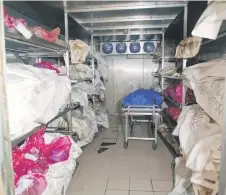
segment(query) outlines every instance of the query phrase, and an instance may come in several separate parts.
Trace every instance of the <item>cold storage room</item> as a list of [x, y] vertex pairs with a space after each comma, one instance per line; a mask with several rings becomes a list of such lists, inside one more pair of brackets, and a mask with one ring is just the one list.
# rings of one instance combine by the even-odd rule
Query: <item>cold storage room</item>
[[67, 1], [0, 1], [0, 30], [1, 56], [0, 60], [1, 90], [1, 116], [0, 151], [1, 157], [0, 194], [5, 195], [161, 195], [224, 195], [226, 187], [226, 160], [224, 123], [225, 55], [225, 14], [226, 5], [225, 1]]

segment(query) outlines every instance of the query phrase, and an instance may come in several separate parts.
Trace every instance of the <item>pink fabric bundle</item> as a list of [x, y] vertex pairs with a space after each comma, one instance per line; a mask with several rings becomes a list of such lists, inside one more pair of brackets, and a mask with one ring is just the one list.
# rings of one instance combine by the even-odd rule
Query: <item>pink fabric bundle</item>
[[48, 61], [43, 61], [39, 63], [37, 63], [36, 62], [35, 67], [48, 69], [56, 71], [57, 75], [58, 74], [61, 72], [56, 68]]
[[172, 118], [172, 119], [176, 121], [178, 118], [182, 110], [182, 109], [175, 107], [168, 107], [167, 111]]
[[17, 19], [11, 16], [9, 16], [4, 6], [4, 23], [6, 27], [11, 28], [15, 28], [16, 23], [17, 21], [22, 23], [26, 26], [27, 24], [25, 20], [21, 18], [19, 18]]
[[69, 153], [72, 143], [69, 136], [59, 137], [53, 140], [50, 144], [46, 144], [44, 139], [44, 135], [46, 127], [43, 127], [38, 131], [28, 138], [23, 145], [13, 150], [12, 154], [13, 158], [14, 178], [14, 183], [17, 188], [19, 186], [22, 179], [32, 179], [33, 184], [21, 194], [26, 195], [33, 191], [35, 192], [34, 195], [40, 195], [45, 189], [47, 185], [46, 182], [45, 175], [49, 169], [49, 165], [67, 160], [69, 157]]
[[46, 31], [46, 30], [42, 28], [37, 26], [38, 27], [33, 27], [29, 28], [32, 32], [34, 34], [38, 37], [46, 40], [50, 42], [56, 42], [60, 33], [60, 28], [58, 27], [54, 29], [51, 31]]
[[[164, 91], [164, 95], [168, 97], [169, 97], [174, 100], [179, 104], [183, 103], [182, 102], [182, 83], [178, 83], [180, 84], [173, 84], [167, 87]], [[188, 88], [186, 91], [186, 95], [185, 97], [186, 101], [193, 100], [195, 99], [194, 95], [192, 90]]]

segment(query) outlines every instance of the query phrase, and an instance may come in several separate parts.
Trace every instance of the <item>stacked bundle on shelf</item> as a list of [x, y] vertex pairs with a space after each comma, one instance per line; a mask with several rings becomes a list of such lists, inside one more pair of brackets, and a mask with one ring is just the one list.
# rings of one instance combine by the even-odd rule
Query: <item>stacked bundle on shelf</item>
[[71, 89], [70, 81], [68, 77], [64, 76], [60, 76], [53, 70], [45, 69], [17, 63], [15, 64], [7, 64], [6, 69], [6, 77], [8, 106], [9, 110], [9, 117], [10, 135], [12, 140], [22, 136], [33, 129], [41, 124], [44, 124], [57, 115], [59, 111], [63, 110], [69, 102]]
[[[61, 72], [48, 62], [42, 62], [34, 66], [21, 64], [7, 64], [6, 69], [7, 99], [8, 99], [9, 117], [10, 135], [14, 146], [21, 140], [28, 137], [21, 146], [13, 149], [13, 159], [14, 175], [16, 194], [39, 194], [58, 195], [65, 194], [66, 190], [76, 166], [76, 160], [82, 152], [78, 144], [73, 141], [69, 136], [64, 136], [60, 134], [45, 134], [45, 126], [39, 130], [35, 128], [47, 123], [61, 111], [65, 110], [70, 101], [71, 84], [68, 76], [60, 76]], [[28, 136], [32, 133], [30, 137]]]
[[105, 103], [105, 94], [106, 92], [105, 85], [108, 79], [108, 67], [105, 61], [99, 53], [95, 53], [94, 56], [96, 58], [97, 62], [97, 67], [95, 71], [95, 81], [96, 95], [98, 95], [98, 98], [95, 99], [95, 108], [96, 118], [98, 126], [101, 126], [105, 128], [109, 128], [108, 115], [107, 108], [106, 110]]
[[225, 61], [223, 58], [203, 63], [192, 66], [185, 69], [184, 74], [185, 78], [188, 80], [187, 84], [194, 92], [198, 105], [188, 106], [184, 107], [178, 119], [178, 124], [173, 134], [179, 136], [181, 147], [184, 155], [185, 163], [185, 168], [189, 170], [189, 174], [184, 176], [183, 178], [185, 182], [191, 182], [194, 189], [195, 195], [199, 192], [208, 193], [214, 195], [218, 193], [218, 185], [220, 165], [221, 155], [221, 140], [223, 127], [224, 109], [224, 102], [225, 68]]

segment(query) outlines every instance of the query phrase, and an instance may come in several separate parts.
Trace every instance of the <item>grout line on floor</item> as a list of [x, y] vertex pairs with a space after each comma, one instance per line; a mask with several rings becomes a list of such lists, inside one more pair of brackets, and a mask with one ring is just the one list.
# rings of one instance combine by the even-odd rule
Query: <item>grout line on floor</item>
[[151, 178], [150, 182], [151, 182], [153, 192], [154, 192], [154, 188], [153, 183]]
[[[107, 182], [105, 190], [105, 193], [104, 194], [106, 195], [108, 183], [109, 182], [109, 178], [108, 177]], [[111, 171], [111, 168], [110, 169]]]

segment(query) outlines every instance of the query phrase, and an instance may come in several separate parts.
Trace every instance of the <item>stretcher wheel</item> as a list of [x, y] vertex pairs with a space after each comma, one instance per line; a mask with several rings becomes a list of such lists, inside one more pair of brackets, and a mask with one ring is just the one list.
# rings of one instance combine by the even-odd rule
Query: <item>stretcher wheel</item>
[[124, 142], [124, 148], [127, 149], [128, 147], [128, 142]]
[[152, 147], [153, 150], [156, 150], [157, 146], [157, 143], [153, 142]]

